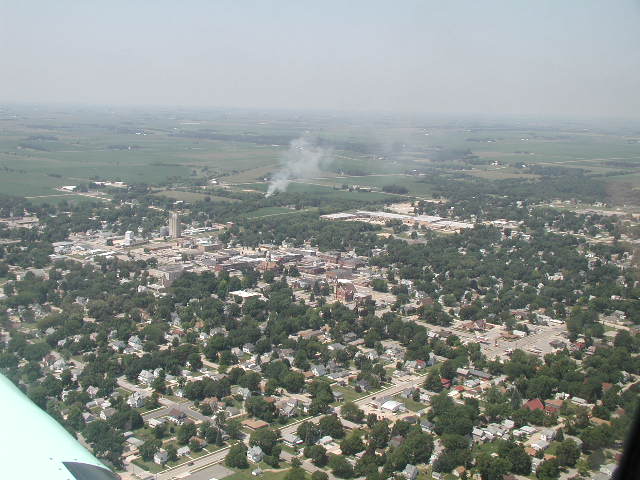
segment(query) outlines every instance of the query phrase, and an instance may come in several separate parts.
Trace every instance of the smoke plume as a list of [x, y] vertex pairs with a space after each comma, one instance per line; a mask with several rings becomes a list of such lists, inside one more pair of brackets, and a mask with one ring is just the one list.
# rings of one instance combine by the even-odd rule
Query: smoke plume
[[311, 178], [318, 175], [322, 169], [332, 162], [332, 154], [330, 150], [314, 145], [304, 138], [299, 138], [292, 141], [291, 142], [288, 150], [283, 154], [284, 166], [271, 178], [266, 196], [268, 197], [277, 192], [285, 192], [290, 182], [295, 179], [304, 179]]

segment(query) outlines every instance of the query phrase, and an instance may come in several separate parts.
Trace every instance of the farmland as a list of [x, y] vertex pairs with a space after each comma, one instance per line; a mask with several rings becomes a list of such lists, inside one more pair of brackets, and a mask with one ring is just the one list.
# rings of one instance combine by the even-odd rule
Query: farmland
[[473, 178], [490, 182], [541, 180], [539, 167], [564, 169], [561, 174], [586, 174], [612, 187], [612, 201], [628, 202], [634, 195], [640, 168], [640, 133], [631, 126], [560, 122], [552, 125], [537, 121], [493, 122], [468, 119], [467, 123], [447, 121], [409, 121], [405, 119], [356, 119], [336, 116], [310, 115], [303, 120], [282, 114], [257, 112], [185, 111], [152, 111], [92, 109], [58, 111], [52, 108], [6, 107], [0, 111], [0, 193], [38, 197], [37, 202], [78, 201], [81, 197], [50, 197], [61, 195], [60, 186], [86, 184], [92, 181], [117, 181], [155, 186], [157, 194], [184, 201], [202, 201], [208, 192], [196, 192], [192, 187], [214, 182], [226, 189], [266, 192], [268, 178], [283, 169], [290, 141], [303, 136], [323, 151], [326, 160], [312, 172], [291, 178], [287, 191], [345, 200], [384, 201], [390, 197], [382, 192], [383, 186], [402, 185], [410, 196], [429, 199], [434, 195], [431, 176], [443, 175], [460, 180]]

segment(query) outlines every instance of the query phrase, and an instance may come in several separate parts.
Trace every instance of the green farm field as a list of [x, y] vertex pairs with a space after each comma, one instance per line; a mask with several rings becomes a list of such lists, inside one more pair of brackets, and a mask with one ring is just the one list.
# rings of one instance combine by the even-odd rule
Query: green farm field
[[[193, 185], [202, 185], [214, 178], [233, 189], [248, 189], [266, 192], [265, 179], [279, 171], [285, 161], [284, 155], [293, 139], [304, 137], [326, 149], [328, 159], [315, 174], [290, 182], [288, 191], [346, 200], [383, 201], [393, 196], [380, 192], [385, 185], [399, 185], [407, 188], [409, 196], [432, 198], [432, 185], [413, 173], [462, 173], [491, 181], [510, 179], [538, 180], [538, 176], [526, 170], [522, 165], [577, 168], [612, 186], [637, 184], [640, 173], [640, 130], [624, 124], [580, 124], [569, 122], [546, 123], [539, 120], [483, 121], [468, 119], [464, 122], [457, 120], [427, 121], [378, 118], [359, 119], [321, 114], [299, 116], [274, 113], [170, 110], [154, 109], [150, 111], [94, 109], [16, 107], [0, 113], [0, 193], [44, 199], [51, 195], [59, 195], [58, 187], [86, 183], [93, 180], [122, 181], [128, 184], [146, 184], [160, 188], [170, 198], [195, 201], [205, 197], [189, 191]], [[348, 191], [341, 188], [343, 184], [374, 188], [373, 192]], [[471, 165], [464, 163], [463, 155], [470, 155], [479, 160]]]
[[177, 200], [188, 202], [193, 202], [202, 201], [208, 198], [213, 201], [230, 202], [237, 202], [237, 199], [207, 194], [208, 193], [200, 193], [187, 191], [163, 189], [152, 194], [156, 196], [163, 196]]

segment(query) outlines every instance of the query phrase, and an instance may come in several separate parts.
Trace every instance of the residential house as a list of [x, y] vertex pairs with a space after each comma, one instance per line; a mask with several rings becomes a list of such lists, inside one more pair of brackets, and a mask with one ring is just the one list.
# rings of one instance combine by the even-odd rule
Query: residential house
[[150, 418], [148, 421], [148, 423], [149, 427], [154, 428], [167, 422], [166, 421], [166, 420], [162, 418]]
[[546, 413], [559, 413], [560, 410], [564, 402], [563, 400], [559, 399], [550, 399], [544, 401], [545, 409]]
[[184, 446], [177, 449], [177, 453], [178, 457], [181, 457], [189, 455], [191, 452], [189, 446]]
[[168, 412], [167, 419], [173, 423], [180, 425], [182, 425], [188, 416], [182, 411], [176, 408], [173, 408]]
[[429, 433], [433, 433], [434, 429], [434, 424], [428, 420], [424, 419], [426, 420], [421, 420], [420, 425], [423, 431]]
[[128, 343], [128, 345], [134, 350], [138, 351], [142, 351], [143, 347], [143, 345], [141, 340], [137, 335], [133, 335], [129, 338]]
[[471, 375], [479, 378], [483, 380], [490, 380], [492, 377], [492, 375], [486, 372], [474, 369], [469, 369], [469, 375]]
[[367, 391], [371, 389], [372, 388], [370, 384], [367, 380], [363, 379], [356, 382], [356, 386], [357, 386], [363, 391]]
[[125, 349], [126, 345], [123, 341], [119, 340], [112, 340], [109, 342], [109, 346], [116, 352], [120, 351]]
[[153, 381], [155, 378], [153, 372], [149, 370], [141, 370], [141, 371], [138, 376], [138, 382], [142, 384], [150, 385]]
[[142, 408], [145, 404], [148, 397], [148, 394], [141, 392], [136, 391], [129, 396], [127, 400], [128, 405], [133, 408]]
[[317, 377], [326, 375], [327, 372], [325, 366], [318, 364], [312, 364], [310, 368], [310, 371]]
[[244, 426], [248, 428], [253, 431], [268, 427], [269, 423], [259, 419], [246, 419], [240, 423]]
[[343, 402], [345, 398], [345, 396], [343, 392], [335, 390], [333, 390], [333, 392], [334, 400], [337, 402]]
[[250, 462], [254, 463], [258, 463], [262, 461], [264, 457], [264, 453], [260, 447], [256, 445], [251, 447], [247, 450], [247, 460]]
[[92, 386], [87, 387], [86, 392], [91, 398], [95, 398], [97, 395], [99, 391], [99, 388], [95, 386], [91, 385]]
[[106, 407], [108, 408], [103, 409], [100, 414], [100, 418], [105, 421], [112, 417], [116, 412], [115, 408], [110, 407]]
[[534, 399], [532, 399], [526, 402], [523, 406], [523, 408], [525, 408], [531, 411], [541, 410], [545, 410], [545, 406], [543, 402], [538, 398]]
[[167, 451], [161, 448], [154, 455], [154, 463], [161, 465], [165, 464], [166, 463], [168, 459], [168, 455]]
[[336, 289], [336, 296], [337, 300], [345, 303], [353, 301], [356, 293], [356, 288], [352, 283], [340, 282]]
[[282, 435], [282, 440], [284, 444], [292, 448], [304, 442], [303, 441], [303, 440], [295, 434], [286, 433]]
[[83, 412], [82, 415], [83, 419], [85, 423], [90, 423], [96, 420], [96, 417], [91, 413], [87, 412]]
[[345, 349], [346, 347], [343, 345], [339, 343], [331, 343], [333, 344], [329, 344], [327, 347], [329, 351], [340, 351]]
[[405, 468], [401, 473], [407, 480], [415, 480], [417, 477], [419, 472], [417, 467], [415, 465], [407, 464]]
[[130, 436], [130, 437], [126, 439], [126, 443], [130, 445], [131, 449], [137, 449], [145, 443], [141, 440], [133, 436]]
[[250, 397], [252, 395], [250, 390], [246, 388], [238, 386], [233, 386], [232, 385], [231, 390], [232, 395], [240, 395], [245, 400]]

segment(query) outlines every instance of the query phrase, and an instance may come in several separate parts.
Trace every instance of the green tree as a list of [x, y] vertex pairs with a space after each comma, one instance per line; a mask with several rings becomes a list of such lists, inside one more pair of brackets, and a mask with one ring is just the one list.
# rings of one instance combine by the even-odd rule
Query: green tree
[[589, 454], [587, 458], [587, 462], [591, 470], [599, 470], [600, 466], [604, 464], [606, 460], [603, 450], [599, 449]]
[[201, 444], [197, 439], [193, 438], [189, 441], [189, 447], [192, 452], [196, 452], [196, 453], [202, 450], [203, 448]]
[[511, 464], [511, 472], [521, 475], [526, 475], [530, 474], [531, 470], [531, 457], [527, 454], [522, 446], [514, 444], [512, 444], [507, 453], [506, 457]]
[[261, 419], [268, 422], [272, 422], [275, 416], [275, 408], [274, 404], [267, 402], [263, 397], [257, 396], [253, 396], [245, 399], [245, 408], [249, 414], [253, 416]]
[[313, 480], [328, 480], [328, 474], [325, 472], [319, 470], [312, 473], [311, 478]]
[[166, 389], [165, 376], [163, 371], [161, 374], [152, 381], [151, 386], [154, 391], [162, 394], [166, 393]]
[[196, 425], [191, 423], [185, 423], [179, 426], [176, 432], [176, 438], [178, 442], [182, 445], [186, 445], [192, 437], [196, 435], [197, 431]]
[[305, 382], [304, 375], [300, 372], [291, 371], [285, 375], [282, 382], [282, 386], [290, 392], [293, 393], [298, 393], [302, 391]]
[[476, 460], [476, 464], [480, 473], [482, 480], [502, 480], [504, 475], [508, 473], [511, 467], [510, 462], [506, 459], [498, 457], [493, 457], [490, 455], [485, 453], [480, 455]]
[[442, 387], [441, 378], [439, 372], [435, 369], [431, 369], [427, 375], [423, 385], [425, 389], [430, 390], [428, 391], [438, 392], [442, 391]]
[[609, 445], [612, 439], [611, 436], [611, 429], [606, 425], [599, 425], [601, 426], [588, 427], [580, 433], [579, 437], [582, 442], [582, 450], [586, 452], [603, 448]]
[[570, 439], [566, 439], [557, 446], [556, 451], [556, 457], [559, 465], [562, 466], [574, 467], [576, 463], [580, 456], [580, 448], [575, 441]]
[[279, 437], [279, 434], [275, 431], [271, 429], [260, 429], [262, 430], [257, 430], [251, 433], [249, 441], [249, 446], [259, 446], [263, 451], [266, 455], [271, 455], [274, 447], [275, 447]]
[[142, 458], [146, 461], [152, 460], [155, 454], [161, 446], [162, 442], [156, 439], [151, 439], [153, 440], [148, 440], [143, 444], [139, 447], [139, 452]]
[[343, 418], [352, 422], [359, 423], [363, 422], [364, 416], [364, 411], [358, 407], [355, 403], [351, 402], [346, 402], [340, 407], [340, 412]]
[[298, 425], [296, 432], [299, 438], [302, 439], [305, 445], [313, 445], [321, 438], [321, 433], [318, 427], [310, 421], [305, 421]]
[[370, 440], [376, 448], [385, 448], [387, 445], [390, 438], [390, 431], [388, 421], [383, 420], [381, 421], [377, 421], [371, 428], [369, 435]]
[[328, 435], [336, 439], [344, 438], [344, 429], [337, 415], [333, 414], [331, 415], [326, 415], [320, 418], [319, 425], [320, 430], [322, 435]]
[[319, 467], [322, 467], [326, 465], [328, 460], [326, 453], [326, 449], [321, 445], [312, 445], [304, 448], [304, 456], [312, 461], [313, 464]]
[[559, 477], [560, 471], [558, 461], [555, 459], [549, 459], [551, 460], [546, 460], [539, 465], [536, 471], [536, 475], [538, 479], [543, 480], [553, 480]]
[[376, 291], [381, 292], [388, 292], [388, 285], [386, 281], [382, 279], [373, 279], [371, 283], [372, 288]]
[[305, 480], [306, 477], [305, 472], [300, 466], [295, 466], [291, 468], [290, 468], [285, 475], [284, 480]]
[[247, 447], [242, 443], [239, 443], [232, 445], [225, 459], [225, 465], [232, 468], [238, 468], [243, 469], [249, 466], [246, 455], [247, 453]]
[[329, 466], [336, 477], [348, 479], [353, 477], [354, 473], [353, 468], [343, 455], [332, 455], [329, 461]]
[[365, 446], [359, 434], [355, 431], [341, 441], [340, 446], [342, 453], [346, 455], [353, 455], [365, 449]]
[[432, 454], [434, 446], [433, 437], [426, 433], [414, 431], [407, 436], [406, 440], [402, 446], [407, 452], [409, 463], [413, 464], [426, 463], [428, 462]]
[[224, 424], [224, 430], [232, 439], [236, 439], [240, 438], [242, 432], [241, 423], [238, 419], [228, 419]]
[[166, 450], [167, 450], [168, 461], [174, 462], [178, 460], [177, 451], [177, 449], [175, 445], [172, 444], [168, 446]]
[[456, 377], [456, 370], [457, 368], [455, 363], [451, 360], [448, 360], [439, 365], [441, 378], [445, 378], [451, 380]]

